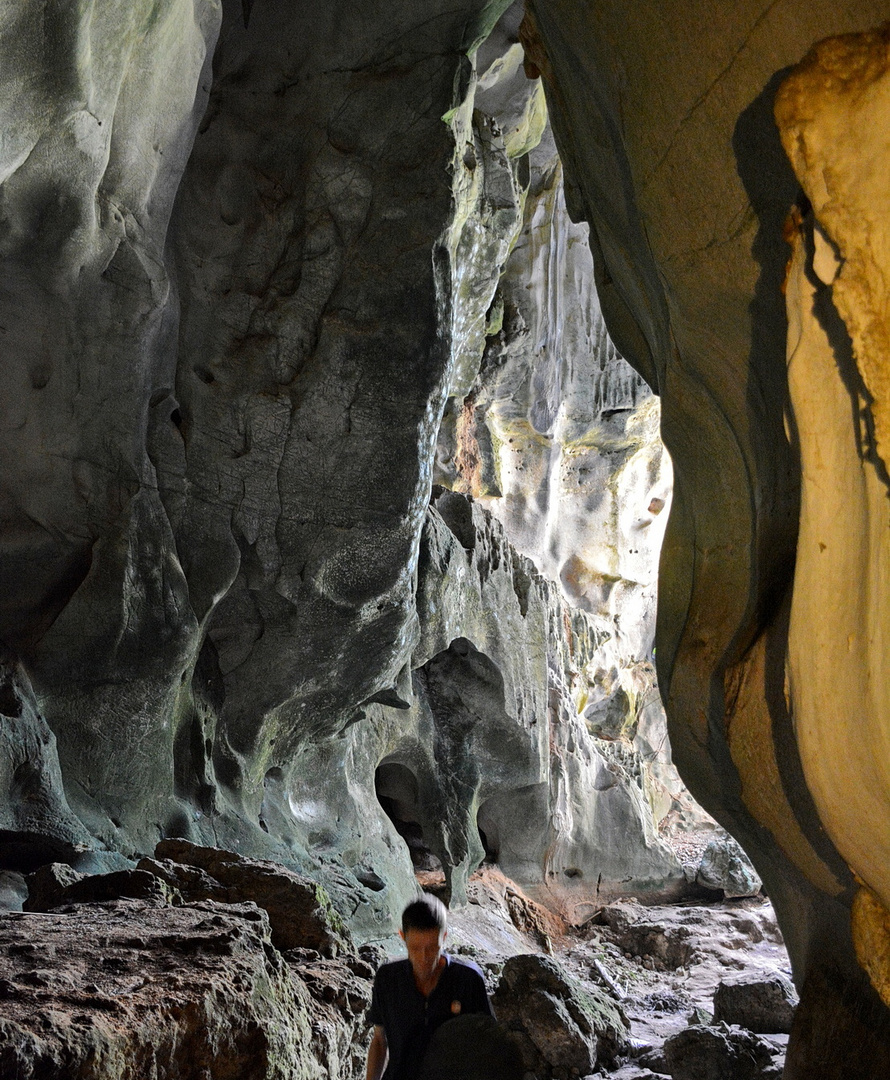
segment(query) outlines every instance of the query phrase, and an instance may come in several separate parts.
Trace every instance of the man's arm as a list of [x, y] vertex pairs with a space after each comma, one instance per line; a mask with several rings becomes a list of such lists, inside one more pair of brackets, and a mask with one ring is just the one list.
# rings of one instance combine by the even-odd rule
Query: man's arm
[[375, 1025], [373, 1037], [369, 1048], [366, 1075], [366, 1080], [381, 1080], [388, 1058], [388, 1046], [384, 1028], [380, 1025]]

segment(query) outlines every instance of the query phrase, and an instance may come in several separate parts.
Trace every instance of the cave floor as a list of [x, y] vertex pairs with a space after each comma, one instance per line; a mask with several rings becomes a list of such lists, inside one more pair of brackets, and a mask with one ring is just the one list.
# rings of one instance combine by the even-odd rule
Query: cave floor
[[[709, 1023], [714, 1012], [714, 993], [722, 979], [749, 980], [776, 973], [791, 979], [790, 965], [771, 903], [763, 896], [719, 901], [690, 901], [646, 907], [630, 896], [608, 906], [610, 926], [597, 916], [583, 927], [560, 931], [552, 920], [542, 931], [538, 907], [523, 901], [506, 907], [481, 875], [470, 892], [470, 903], [450, 913], [449, 951], [472, 958], [495, 983], [504, 959], [521, 951], [553, 955], [582, 986], [613, 989], [630, 1022], [635, 1058], [657, 1052], [665, 1040], [694, 1022]], [[650, 1070], [631, 1063], [609, 1074], [627, 1080], [654, 1075]], [[776, 1046], [776, 1065], [783, 1060], [788, 1035], [775, 1034], [764, 1037]]]

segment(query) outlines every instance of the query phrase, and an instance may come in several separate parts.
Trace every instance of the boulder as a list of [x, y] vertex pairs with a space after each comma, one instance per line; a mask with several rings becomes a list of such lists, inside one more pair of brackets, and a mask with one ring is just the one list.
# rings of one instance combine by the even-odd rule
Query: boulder
[[721, 981], [714, 994], [714, 1020], [740, 1026], [757, 1033], [790, 1033], [794, 1014], [798, 999], [792, 984], [781, 974], [777, 973], [754, 980], [738, 978]]
[[247, 858], [229, 851], [196, 845], [182, 839], [169, 839], [160, 842], [155, 849], [156, 859], [140, 863], [179, 890], [187, 901], [210, 899], [232, 903], [253, 902], [268, 914], [273, 944], [282, 951], [297, 948], [311, 948], [328, 957], [351, 949], [349, 931], [332, 905], [324, 888], [313, 881], [275, 863]]
[[167, 884], [154, 875], [143, 870], [124, 870], [98, 875], [83, 876], [64, 864], [50, 864], [26, 878], [29, 889], [28, 899], [23, 906], [26, 911], [34, 912], [47, 911], [70, 904], [103, 903], [125, 898], [152, 901], [163, 904], [179, 899]]
[[750, 1032], [737, 1027], [719, 1024], [712, 1026], [691, 1026], [666, 1041], [664, 1045], [665, 1064], [672, 1080], [775, 1080], [781, 1078], [781, 1067], [775, 1065], [773, 1059], [775, 1049], [769, 1043]]
[[62, 898], [66, 888], [79, 880], [84, 876], [65, 863], [48, 863], [25, 877], [27, 894], [22, 906], [27, 911], [46, 912], [64, 902]]
[[696, 877], [697, 884], [709, 889], [722, 890], [726, 898], [733, 898], [753, 896], [760, 892], [761, 880], [749, 859], [735, 840], [727, 834], [713, 838], [703, 853]]
[[612, 1063], [629, 1045], [629, 1027], [627, 1019], [616, 1001], [604, 992], [581, 987], [554, 959], [536, 955], [513, 956], [505, 963], [501, 978], [492, 1000], [497, 1015], [507, 1030], [514, 1035], [521, 1050], [525, 1069], [542, 1080], [575, 1072], [582, 1076], [589, 1074], [595, 1067]]
[[0, 1078], [27, 1077], [43, 1080], [121, 1080], [122, 1076], [151, 1080], [302, 1080], [359, 1076], [364, 1052], [364, 1015], [370, 1000], [371, 978], [342, 959], [307, 958], [291, 963], [271, 946], [268, 918], [252, 904], [222, 905], [210, 901], [178, 908], [131, 900], [102, 905], [79, 904], [63, 914], [9, 913], [0, 924]]

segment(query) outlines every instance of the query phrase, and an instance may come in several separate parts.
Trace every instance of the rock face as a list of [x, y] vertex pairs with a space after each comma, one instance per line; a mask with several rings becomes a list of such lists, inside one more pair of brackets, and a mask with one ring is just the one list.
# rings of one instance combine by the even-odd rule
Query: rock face
[[598, 1066], [607, 1067], [627, 1046], [627, 1022], [616, 1002], [603, 991], [598, 997], [581, 988], [553, 960], [535, 955], [519, 955], [508, 960], [492, 1002], [500, 1021], [516, 1040], [521, 1050], [525, 1069], [543, 1080], [552, 1077], [589, 1074]]
[[[620, 890], [669, 896], [685, 887], [679, 865], [657, 835], [657, 823], [683, 797], [679, 780], [645, 763], [660, 736], [651, 654], [653, 566], [671, 487], [651, 392], [608, 342], [596, 303], [584, 230], [569, 223], [540, 81], [525, 80], [514, 9], [474, 64], [471, 58], [507, 3], [391, 4], [384, 16], [343, 4], [309, 16], [301, 7], [196, 1], [95, 19], [85, 3], [48, 29], [21, 3], [4, 75], [20, 104], [13, 140], [4, 144], [1, 312], [6, 354], [6, 473], [2, 532], [4, 765], [0, 765], [0, 857], [21, 871], [62, 860], [79, 871], [118, 870], [141, 896], [131, 865], [170, 835], [272, 859], [323, 880], [359, 934], [377, 935], [415, 889], [406, 839], [417, 861], [441, 865], [456, 903], [485, 854], [574, 921]], [[583, 535], [588, 514], [612, 521], [631, 490], [636, 515], [595, 543]], [[433, 461], [443, 485], [429, 507]]]
[[[600, 299], [610, 334], [621, 352], [661, 395], [662, 433], [674, 464], [675, 492], [661, 560], [657, 646], [659, 683], [668, 713], [674, 755], [693, 792], [744, 845], [777, 906], [803, 996], [785, 1064], [787, 1077], [881, 1076], [890, 1069], [886, 902], [886, 747], [874, 733], [886, 727], [886, 469], [883, 434], [885, 249], [883, 144], [873, 138], [886, 117], [887, 32], [861, 33], [887, 17], [877, 3], [842, 12], [831, 4], [737, 7], [716, 17], [700, 3], [637, 6], [611, 2], [583, 9], [567, 0], [532, 3], [523, 33], [529, 74], [542, 74], [573, 217], [589, 221]], [[783, 298], [788, 249], [782, 228], [796, 200], [800, 211], [786, 232], [794, 251]], [[842, 652], [852, 659], [842, 679], [835, 666]], [[829, 36], [793, 71], [815, 42]]]
[[287, 960], [272, 946], [266, 914], [254, 904], [220, 905], [211, 901], [175, 908], [141, 901], [119, 900], [104, 904], [85, 904], [54, 915], [11, 914], [0, 932], [0, 1034], [0, 1072], [4, 1076], [31, 1076], [45, 1080], [64, 1080], [75, 1075], [112, 1080], [199, 1080], [241, 1077], [259, 1080], [359, 1076], [362, 1054], [362, 1018], [370, 1000], [370, 968], [358, 959], [323, 960], [313, 953]]
[[[700, 0], [636, 4], [529, 0], [520, 53], [514, 8], [474, 67], [471, 56], [507, 6], [506, 0], [398, 0], [385, 6], [196, 0], [50, 6], [19, 0], [3, 16], [0, 278], [2, 512], [0, 516], [0, 862], [19, 873], [52, 863], [121, 871], [167, 836], [222, 846], [323, 878], [359, 933], [375, 935], [414, 888], [406, 838], [419, 861], [440, 862], [455, 901], [486, 850], [535, 894], [579, 921], [618, 890], [669, 891], [683, 876], [656, 834], [659, 820], [689, 814], [672, 772], [644, 764], [661, 737], [651, 662], [652, 557], [664, 528], [655, 655], [675, 753], [692, 790], [749, 851], [782, 920], [802, 994], [788, 1056], [788, 1077], [890, 1073], [887, 725], [887, 255], [884, 144], [859, 157], [887, 120], [887, 36], [881, 4], [789, 3], [716, 12]], [[674, 473], [654, 436], [659, 409]], [[549, 113], [563, 165], [554, 159], [544, 116]]]
[[[435, 495], [421, 539], [417, 589], [420, 641], [411, 659], [412, 677], [365, 709], [367, 720], [349, 726], [341, 738], [306, 751], [301, 758], [304, 777], [291, 789], [290, 814], [266, 818], [269, 830], [303, 828], [316, 849], [341, 859], [360, 882], [410, 882], [408, 852], [393, 828], [393, 822], [413, 846], [416, 860], [431, 859], [444, 870], [453, 900], [465, 898], [467, 877], [484, 857], [494, 860], [531, 895], [552, 905], [572, 921], [584, 921], [603, 900], [630, 889], [652, 895], [678, 895], [685, 887], [683, 870], [654, 827], [647, 774], [638, 751], [628, 744], [593, 739], [574, 705], [570, 687], [589, 663], [603, 633], [588, 615], [567, 606], [555, 584], [546, 581], [507, 541], [501, 525], [468, 497], [440, 489]], [[371, 926], [372, 911], [354, 910], [352, 925]], [[382, 890], [373, 896], [382, 904], [388, 901]]]

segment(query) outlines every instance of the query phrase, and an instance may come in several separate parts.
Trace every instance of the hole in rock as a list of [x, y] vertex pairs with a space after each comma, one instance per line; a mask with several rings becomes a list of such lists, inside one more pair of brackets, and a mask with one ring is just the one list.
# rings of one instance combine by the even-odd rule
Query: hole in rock
[[484, 863], [497, 864], [499, 860], [500, 850], [500, 835], [497, 820], [488, 811], [488, 803], [483, 803], [479, 808], [477, 815], [477, 828], [485, 853]]
[[359, 882], [372, 891], [377, 892], [383, 891], [386, 887], [385, 881], [377, 874], [372, 870], [361, 868], [356, 873], [356, 877]]
[[417, 780], [411, 770], [401, 763], [384, 761], [377, 769], [375, 775], [375, 789], [379, 803], [408, 847], [414, 871], [441, 871], [441, 863], [426, 844], [423, 828], [419, 821]]

